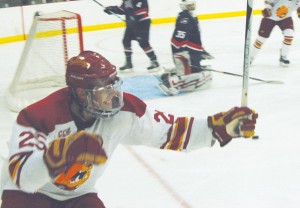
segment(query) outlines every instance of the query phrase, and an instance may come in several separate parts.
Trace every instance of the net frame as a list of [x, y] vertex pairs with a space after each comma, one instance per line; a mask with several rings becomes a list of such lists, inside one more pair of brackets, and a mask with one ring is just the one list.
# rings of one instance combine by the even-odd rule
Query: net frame
[[[9, 87], [6, 92], [5, 97], [8, 107], [11, 111], [18, 112], [25, 107], [39, 100], [58, 89], [66, 86], [65, 79], [65, 71], [68, 59], [77, 55], [84, 50], [82, 24], [81, 17], [79, 14], [64, 10], [55, 12], [47, 13], [36, 12], [29, 32], [28, 38], [25, 43], [21, 57], [19, 61], [18, 66]], [[32, 67], [37, 67], [29, 74], [35, 75], [46, 72], [45, 68], [49, 69], [50, 74], [29, 80], [22, 80], [22, 76], [28, 71], [28, 66], [32, 58], [34, 55], [35, 62], [33, 59]], [[47, 26], [52, 23], [59, 28], [47, 30]], [[52, 40], [58, 41], [59, 46], [50, 43]], [[35, 66], [35, 63], [41, 61], [43, 66]], [[45, 30], [41, 31], [39, 27], [44, 27], [45, 24]], [[59, 57], [59, 60], [50, 60], [55, 59], [55, 55]], [[36, 45], [40, 45], [41, 45], [40, 50]], [[34, 48], [38, 51], [33, 51]]]

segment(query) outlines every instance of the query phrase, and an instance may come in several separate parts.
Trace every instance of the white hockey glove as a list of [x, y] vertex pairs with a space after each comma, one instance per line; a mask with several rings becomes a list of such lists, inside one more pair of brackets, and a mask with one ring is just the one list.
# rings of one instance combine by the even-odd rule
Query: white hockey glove
[[247, 107], [235, 107], [226, 112], [222, 112], [212, 116], [209, 116], [207, 120], [208, 121], [208, 125], [212, 130], [213, 137], [214, 137], [219, 141], [221, 148], [227, 144], [234, 138], [242, 137], [247, 138], [254, 136], [254, 132], [255, 128], [256, 120], [258, 118], [258, 114], [253, 110]]

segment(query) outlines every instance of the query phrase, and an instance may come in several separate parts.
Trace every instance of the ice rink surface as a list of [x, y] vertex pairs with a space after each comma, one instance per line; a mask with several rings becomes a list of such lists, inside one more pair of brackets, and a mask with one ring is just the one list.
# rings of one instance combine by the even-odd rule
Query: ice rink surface
[[[300, 22], [295, 16], [295, 39], [289, 55], [291, 63], [288, 69], [279, 66], [279, 52], [282, 41], [281, 31], [276, 27], [271, 36], [258, 55], [250, 70], [250, 76], [266, 80], [281, 80], [284, 84], [267, 84], [251, 80], [249, 86], [248, 105], [257, 111], [259, 115], [256, 131], [260, 138], [256, 140], [236, 139], [222, 149], [217, 143], [214, 147], [202, 149], [189, 153], [166, 151], [140, 146], [132, 147], [120, 145], [114, 155], [106, 171], [97, 184], [99, 195], [108, 208], [283, 208], [298, 208], [300, 203], [300, 137], [297, 129], [300, 123]], [[146, 100], [147, 104], [160, 110], [178, 115], [186, 115], [198, 117], [204, 117], [241, 105], [242, 85], [242, 78], [224, 74], [214, 73], [214, 78], [212, 86], [205, 90], [173, 97], [164, 97]], [[245, 24], [245, 18], [237, 18], [200, 21], [204, 46], [216, 59], [205, 62], [215, 69], [232, 73], [242, 74]], [[10, 137], [12, 124], [16, 114], [7, 110], [3, 95], [12, 78], [18, 62], [24, 42], [0, 45], [1, 80], [0, 85], [0, 113], [1, 117], [0, 134], [1, 155], [5, 157], [8, 153], [6, 144]], [[85, 50], [94, 50], [102, 54], [118, 67], [124, 63], [124, 56], [121, 42], [124, 28], [84, 33]], [[173, 67], [170, 46], [170, 40], [175, 24], [151, 25], [151, 43], [163, 68]], [[144, 74], [149, 63], [148, 59], [138, 45], [133, 43], [133, 61], [135, 72], [131, 74], [119, 74], [123, 77]], [[252, 42], [256, 36], [261, 16], [253, 16]]]

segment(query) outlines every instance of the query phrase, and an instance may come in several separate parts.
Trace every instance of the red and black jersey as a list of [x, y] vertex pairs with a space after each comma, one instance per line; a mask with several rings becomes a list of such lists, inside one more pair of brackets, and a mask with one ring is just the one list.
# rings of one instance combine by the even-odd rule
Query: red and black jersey
[[118, 7], [118, 11], [114, 11], [118, 14], [121, 14], [126, 16], [126, 21], [130, 18], [132, 18], [137, 21], [143, 21], [149, 19], [150, 19], [149, 14], [149, 9], [147, 0], [123, 0], [122, 6]]
[[186, 10], [181, 12], [180, 12], [177, 18], [174, 32], [171, 41], [172, 52], [175, 53], [184, 51], [188, 51], [193, 53], [193, 54], [202, 52], [203, 50], [199, 26], [199, 23], [197, 17], [192, 16], [190, 12]]

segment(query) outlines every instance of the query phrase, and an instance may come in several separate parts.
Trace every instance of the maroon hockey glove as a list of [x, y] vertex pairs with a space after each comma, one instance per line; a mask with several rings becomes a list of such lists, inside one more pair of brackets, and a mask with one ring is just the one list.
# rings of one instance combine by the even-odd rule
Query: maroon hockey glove
[[224, 146], [232, 140], [232, 138], [243, 137], [248, 138], [254, 136], [254, 132], [256, 121], [258, 115], [252, 110], [247, 107], [235, 107], [226, 112], [219, 113], [215, 115], [208, 117], [208, 127], [212, 128], [212, 133], [214, 137], [218, 140], [222, 148]]
[[266, 8], [262, 10], [262, 15], [265, 17], [270, 17], [272, 14], [271, 9], [267, 8]]
[[48, 149], [44, 153], [44, 160], [49, 170], [50, 176], [54, 177], [70, 168], [73, 164], [77, 163], [88, 164], [102, 164], [106, 162], [107, 158], [106, 154], [102, 147], [103, 142], [101, 137], [94, 134], [90, 134], [83, 131], [81, 131], [71, 135], [64, 139], [59, 138], [56, 140], [50, 143]]

